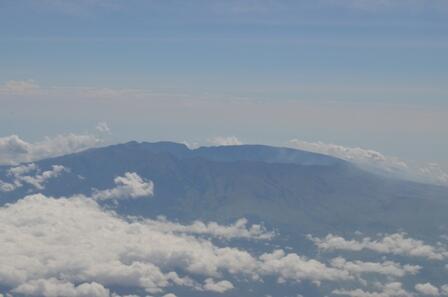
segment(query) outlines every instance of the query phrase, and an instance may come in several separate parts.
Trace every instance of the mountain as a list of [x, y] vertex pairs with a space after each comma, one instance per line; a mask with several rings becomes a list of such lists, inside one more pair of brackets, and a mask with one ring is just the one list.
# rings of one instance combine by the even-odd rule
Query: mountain
[[[149, 201], [137, 199], [118, 204], [117, 211], [122, 214], [150, 217], [161, 215], [185, 222], [197, 219], [212, 220], [225, 223], [243, 217], [303, 233], [323, 234], [336, 231], [340, 232], [351, 231], [355, 225], [358, 230], [368, 232], [391, 232], [401, 229], [428, 237], [428, 230], [440, 231], [448, 228], [446, 214], [448, 210], [448, 190], [442, 187], [386, 178], [369, 173], [348, 162], [329, 156], [294, 149], [255, 145], [204, 147], [191, 150], [183, 144], [168, 142], [146, 143], [131, 142], [123, 144], [92, 149], [78, 153], [35, 162], [43, 171], [57, 164], [69, 168], [70, 172], [50, 181], [41, 192], [51, 196], [69, 196], [77, 193], [90, 194], [93, 188], [104, 189], [112, 187], [114, 178], [126, 172], [135, 172], [142, 177], [152, 180], [155, 185], [155, 195]], [[32, 187], [24, 187], [12, 193], [5, 193], [1, 203], [13, 201], [32, 191]], [[7, 166], [0, 169], [0, 179], [6, 178]]]

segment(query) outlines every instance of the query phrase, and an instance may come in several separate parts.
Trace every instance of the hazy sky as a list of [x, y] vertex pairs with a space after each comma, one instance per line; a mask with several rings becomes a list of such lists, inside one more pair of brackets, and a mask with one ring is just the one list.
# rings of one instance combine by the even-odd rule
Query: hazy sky
[[282, 145], [294, 138], [370, 148], [409, 160], [435, 161], [447, 168], [448, 132], [448, 2], [444, 0], [317, 0], [313, 1], [225, 0], [192, 1], [80, 0], [0, 0], [0, 137], [15, 134], [30, 140], [68, 132], [87, 131], [103, 120], [107, 122], [112, 130], [111, 141], [170, 139], [180, 141], [200, 142], [215, 136], [235, 136], [245, 143], [255, 142]]

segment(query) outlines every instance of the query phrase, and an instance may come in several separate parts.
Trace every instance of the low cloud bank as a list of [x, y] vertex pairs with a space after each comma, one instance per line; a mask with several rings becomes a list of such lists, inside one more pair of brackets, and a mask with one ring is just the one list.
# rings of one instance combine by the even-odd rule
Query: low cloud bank
[[[129, 172], [115, 179], [116, 188], [96, 192], [90, 197], [79, 195], [55, 198], [37, 194], [28, 196], [14, 203], [0, 207], [0, 264], [0, 286], [7, 288], [12, 292], [32, 296], [99, 296], [119, 296], [108, 289], [113, 286], [144, 289], [147, 293], [161, 296], [172, 287], [181, 286], [192, 290], [222, 293], [235, 288], [236, 283], [222, 278], [230, 273], [236, 280], [262, 281], [264, 277], [276, 277], [279, 283], [308, 281], [318, 284], [324, 281], [334, 282], [361, 280], [360, 276], [365, 273], [376, 273], [392, 279], [418, 273], [420, 267], [390, 262], [377, 263], [357, 261], [348, 261], [342, 258], [335, 258], [329, 264], [280, 249], [258, 255], [243, 249], [230, 246], [224, 242], [219, 245], [201, 235], [225, 239], [239, 238], [258, 240], [270, 240], [274, 234], [257, 225], [247, 226], [247, 220], [242, 219], [231, 225], [225, 226], [214, 223], [205, 223], [198, 221], [190, 225], [183, 225], [162, 219], [154, 220], [121, 217], [112, 211], [104, 209], [97, 201], [107, 199], [133, 198], [152, 194], [153, 183]], [[34, 169], [30, 165], [13, 169], [18, 174], [24, 174]]]
[[[138, 289], [154, 296], [174, 296], [170, 291], [175, 287], [202, 292], [225, 293], [238, 287], [240, 282], [262, 282], [267, 278], [275, 278], [279, 285], [307, 281], [319, 285], [323, 282], [330, 282], [343, 288], [331, 291], [333, 295], [376, 297], [440, 296], [448, 292], [448, 285], [437, 286], [427, 283], [417, 284], [412, 288], [415, 292], [407, 292], [398, 280], [407, 276], [418, 274], [423, 267], [384, 260], [380, 262], [367, 262], [336, 257], [326, 262], [279, 249], [257, 253], [232, 246], [232, 239], [259, 240], [272, 240], [277, 234], [258, 224], [249, 225], [247, 219], [241, 219], [230, 225], [221, 225], [217, 223], [196, 221], [188, 225], [172, 222], [163, 217], [154, 220], [120, 216], [100, 203], [107, 200], [134, 199], [153, 196], [155, 184], [133, 172], [126, 172], [114, 179], [115, 187], [110, 189], [94, 190], [90, 196], [76, 195], [69, 197], [51, 197], [40, 194], [30, 195], [0, 208], [0, 286], [12, 294], [22, 294], [26, 296], [121, 297], [110, 288], [129, 288], [131, 293]], [[342, 237], [330, 234], [323, 238], [307, 236], [321, 250], [342, 250], [357, 251], [368, 250], [380, 253], [439, 260], [448, 259], [448, 252], [440, 245], [434, 247], [400, 232], [374, 239], [368, 237], [358, 240], [348, 240]], [[7, 175], [17, 183], [27, 183], [40, 190], [47, 180], [56, 177], [67, 169], [59, 165], [53, 165], [49, 170], [41, 171], [34, 162], [10, 168]], [[367, 282], [364, 277], [375, 273], [375, 286]], [[344, 285], [357, 283], [365, 288], [345, 289]]]
[[[50, 296], [45, 287], [50, 284], [54, 290], [71, 292], [71, 296], [83, 296], [79, 291], [94, 289], [100, 293], [91, 296], [105, 296], [106, 291], [100, 288], [111, 286], [140, 287], [151, 293], [158, 293], [170, 286], [185, 286], [195, 290], [227, 291], [234, 285], [220, 278], [223, 272], [248, 277], [255, 280], [267, 275], [276, 275], [281, 278], [295, 281], [304, 280], [337, 280], [350, 278], [348, 273], [328, 266], [315, 260], [310, 260], [294, 254], [286, 254], [282, 251], [264, 254], [258, 257], [238, 248], [216, 246], [211, 241], [184, 234], [174, 234], [158, 230], [143, 220], [129, 221], [103, 209], [93, 200], [82, 196], [57, 199], [38, 194], [26, 197], [13, 204], [0, 208], [0, 248], [2, 252], [0, 256], [0, 285], [12, 288], [13, 292]], [[189, 274], [205, 278], [203, 285], [192, 280]], [[185, 275], [181, 276], [175, 271], [184, 271]]]

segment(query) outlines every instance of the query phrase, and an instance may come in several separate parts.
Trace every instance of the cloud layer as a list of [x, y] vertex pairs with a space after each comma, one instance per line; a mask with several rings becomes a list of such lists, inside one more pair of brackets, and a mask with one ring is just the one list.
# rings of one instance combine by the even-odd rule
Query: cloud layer
[[[152, 220], [125, 218], [102, 208], [93, 198], [80, 195], [67, 198], [54, 198], [36, 194], [0, 208], [0, 264], [0, 286], [8, 288], [13, 292], [33, 296], [109, 296], [114, 294], [107, 288], [114, 286], [143, 289], [149, 293], [162, 295], [173, 287], [180, 286], [200, 291], [223, 292], [233, 289], [237, 284], [223, 278], [227, 273], [244, 280], [258, 281], [268, 276], [276, 278], [279, 283], [309, 281], [319, 284], [324, 281], [354, 281], [366, 273], [374, 273], [392, 278], [401, 278], [408, 274], [417, 274], [420, 267], [390, 262], [378, 263], [346, 260], [342, 258], [335, 258], [329, 264], [280, 249], [258, 255], [240, 248], [219, 245], [200, 235], [229, 240], [235, 238], [259, 240], [270, 240], [274, 235], [258, 225], [247, 226], [247, 221], [243, 219], [232, 225], [224, 226], [213, 223], [196, 222], [191, 225], [183, 225], [162, 219]], [[118, 188], [132, 186], [138, 175], [130, 173], [116, 179]], [[108, 190], [107, 197], [119, 197], [114, 190]], [[139, 184], [137, 193], [143, 193]], [[127, 196], [133, 195], [126, 189]]]
[[[404, 264], [384, 259], [375, 262], [340, 257], [315, 259], [279, 248], [269, 249], [278, 233], [268, 230], [261, 224], [249, 224], [248, 220], [243, 218], [230, 225], [198, 221], [188, 224], [173, 222], [161, 217], [155, 219], [120, 216], [101, 203], [106, 200], [135, 199], [153, 196], [154, 182], [141, 177], [136, 172], [126, 172], [114, 179], [115, 187], [109, 189], [93, 190], [91, 196], [77, 195], [69, 197], [51, 197], [40, 194], [29, 195], [11, 204], [7, 204], [0, 208], [0, 287], [7, 289], [9, 293], [29, 296], [120, 297], [112, 288], [129, 288], [129, 294], [139, 290], [155, 296], [173, 296], [170, 291], [181, 287], [185, 290], [215, 293], [219, 294], [234, 290], [244, 282], [262, 283], [267, 279], [277, 280], [278, 286], [309, 282], [319, 286], [324, 282], [330, 286], [333, 295], [368, 297], [392, 297], [441, 296], [448, 293], [448, 285], [426, 283], [421, 281], [410, 288], [402, 286], [401, 279], [418, 276], [424, 268], [418, 265]], [[397, 233], [375, 238], [346, 239], [340, 236], [330, 234], [323, 238], [307, 236], [320, 251], [369, 251], [406, 257], [440, 261], [448, 258], [448, 251], [441, 243], [436, 246], [429, 245], [420, 240], [411, 238], [404, 233]], [[43, 188], [47, 180], [56, 177], [69, 169], [56, 164], [47, 170], [41, 170], [34, 162], [10, 168], [7, 174], [13, 186], [28, 183], [38, 190]], [[235, 246], [241, 239], [264, 245], [263, 249], [251, 250]], [[375, 282], [368, 281], [373, 274]]]

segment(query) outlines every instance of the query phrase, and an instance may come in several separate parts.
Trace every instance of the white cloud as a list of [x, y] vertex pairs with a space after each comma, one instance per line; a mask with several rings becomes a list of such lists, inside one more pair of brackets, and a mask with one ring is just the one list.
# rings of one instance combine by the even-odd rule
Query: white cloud
[[348, 261], [341, 257], [336, 257], [331, 262], [331, 266], [342, 270], [347, 271], [355, 275], [359, 275], [363, 273], [377, 273], [390, 276], [397, 277], [402, 277], [408, 274], [414, 275], [418, 273], [421, 268], [420, 266], [412, 265], [406, 265], [402, 266], [401, 264], [390, 261], [386, 261], [381, 263], [372, 262], [354, 261]]
[[336, 295], [340, 295], [354, 297], [414, 297], [412, 293], [410, 293], [403, 289], [402, 284], [398, 282], [393, 282], [382, 286], [381, 291], [370, 292], [359, 289], [349, 290], [341, 289], [333, 290], [332, 294]]
[[320, 249], [325, 250], [343, 250], [354, 251], [369, 250], [381, 253], [427, 258], [433, 260], [441, 260], [448, 256], [448, 252], [443, 247], [434, 247], [426, 244], [422, 241], [411, 238], [407, 238], [405, 233], [397, 233], [393, 234], [387, 235], [377, 241], [367, 237], [360, 240], [346, 240], [345, 238], [331, 234], [329, 234], [323, 239], [313, 237], [308, 234], [308, 238]]
[[442, 285], [441, 288], [441, 292], [443, 295], [447, 295], [448, 297], [448, 284], [444, 285]]
[[359, 163], [374, 164], [378, 166], [383, 166], [389, 170], [406, 168], [407, 167], [406, 163], [398, 159], [391, 157], [387, 157], [379, 152], [358, 147], [347, 147], [330, 143], [318, 142], [309, 142], [296, 139], [289, 140], [290, 145], [296, 148], [309, 151], [320, 153], [337, 157], [342, 159]]
[[51, 138], [47, 137], [41, 141], [33, 143], [26, 142], [16, 135], [13, 135], [5, 137], [0, 137], [0, 165], [14, 165], [25, 162], [30, 162], [46, 158], [54, 157], [77, 152], [93, 147], [98, 146], [102, 141], [94, 135], [64, 134]]
[[224, 280], [216, 282], [211, 278], [207, 278], [203, 286], [203, 290], [208, 291], [223, 293], [234, 288], [234, 285], [230, 282], [226, 280]]
[[38, 169], [36, 164], [32, 163], [28, 163], [30, 164], [25, 164], [8, 169], [8, 175], [15, 176], [13, 177], [22, 176], [25, 174], [29, 173]]
[[190, 150], [199, 148], [200, 146], [201, 145], [197, 142], [193, 141], [194, 142], [186, 141], [187, 140], [181, 142], [181, 143], [187, 146]]
[[215, 137], [208, 140], [208, 144], [209, 143], [214, 146], [227, 146], [238, 145], [242, 145], [242, 143], [238, 138], [234, 136], [225, 137], [217, 136], [219, 137]]
[[192, 224], [188, 225], [184, 225], [168, 221], [163, 217], [159, 217], [159, 220], [146, 220], [146, 223], [155, 229], [166, 232], [190, 234], [203, 235], [210, 235], [222, 239], [241, 238], [263, 240], [271, 240], [275, 235], [275, 233], [267, 231], [264, 227], [258, 224], [254, 224], [249, 227], [247, 226], [248, 220], [243, 218], [238, 220], [233, 224], [226, 226], [220, 225], [215, 222], [204, 223], [200, 221], [196, 221]]
[[[225, 292], [234, 288], [234, 283], [222, 278], [227, 274], [244, 279], [256, 281], [266, 277], [276, 277], [279, 283], [290, 281], [294, 282], [309, 281], [318, 284], [323, 281], [337, 282], [361, 280], [360, 275], [364, 273], [378, 273], [393, 278], [416, 274], [421, 267], [387, 261], [379, 263], [346, 260], [342, 258], [335, 258], [328, 264], [293, 253], [277, 250], [257, 256], [246, 250], [228, 246], [226, 242], [214, 242], [206, 236], [224, 239], [238, 238], [255, 239], [269, 239], [274, 235], [259, 225], [248, 226], [247, 220], [242, 219], [231, 225], [223, 226], [216, 223], [195, 222], [189, 225], [174, 223], [162, 218], [155, 220], [136, 218], [125, 218], [101, 207], [95, 199], [148, 196], [153, 190], [153, 185], [136, 174], [128, 172], [114, 180], [118, 187], [108, 190], [98, 191], [91, 197], [77, 195], [67, 198], [52, 198], [40, 194], [28, 196], [14, 203], [0, 207], [0, 273], [0, 286], [25, 295], [50, 297], [55, 296], [118, 296], [107, 288], [118, 286], [133, 289], [140, 288], [151, 294], [163, 295], [171, 286], [179, 286], [201, 291]], [[389, 238], [375, 241], [368, 238], [356, 243], [338, 239], [337, 247], [351, 246], [352, 250], [360, 250], [374, 243], [371, 249], [394, 253], [414, 254], [415, 248], [421, 252], [415, 254], [428, 256], [430, 251], [422, 242], [406, 238], [401, 234], [393, 235]], [[390, 283], [377, 292], [367, 292], [360, 290], [335, 290], [333, 294], [366, 297], [398, 297], [408, 296], [399, 283]], [[38, 168], [32, 164], [11, 168], [11, 174], [22, 175], [29, 174]], [[311, 238], [316, 244], [325, 243], [324, 247], [334, 247], [332, 239], [327, 245], [328, 236], [323, 240]]]
[[36, 94], [36, 93], [40, 88], [40, 86], [32, 80], [11, 80], [6, 82], [2, 85], [0, 85], [0, 94], [15, 95], [29, 95]]
[[431, 163], [421, 165], [410, 162], [406, 162], [396, 157], [387, 156], [377, 151], [358, 147], [347, 147], [329, 143], [319, 142], [309, 142], [296, 139], [292, 139], [287, 143], [293, 147], [299, 149], [334, 156], [355, 163], [366, 169], [399, 177], [411, 179], [426, 182], [448, 185], [448, 173], [443, 170], [437, 163]]
[[[309, 280], [314, 282], [353, 279], [349, 272], [326, 265], [318, 261], [280, 250], [264, 254], [258, 257], [244, 250], [227, 246], [219, 247], [211, 241], [194, 235], [209, 232], [218, 236], [224, 235], [228, 237], [233, 233], [251, 236], [250, 229], [244, 231], [245, 221], [229, 226], [223, 226], [197, 223], [201, 228], [189, 226], [178, 229], [190, 231], [190, 234], [167, 232], [157, 224], [153, 224], [149, 221], [140, 219], [123, 218], [100, 207], [96, 201], [81, 195], [65, 198], [53, 198], [39, 194], [26, 197], [13, 204], [9, 204], [0, 208], [0, 264], [0, 286], [28, 294], [52, 296], [55, 292], [64, 291], [69, 296], [80, 296], [89, 290], [95, 290], [99, 295], [105, 293], [109, 285], [133, 288], [142, 288], [151, 294], [159, 293], [171, 286], [182, 286], [198, 290], [224, 291], [233, 288], [233, 283], [220, 279], [223, 273], [242, 276], [256, 280], [266, 276], [275, 276], [281, 281], [290, 280], [294, 281]], [[197, 283], [190, 277], [194, 275], [196, 280], [203, 277], [204, 284]]]
[[[31, 163], [29, 164], [25, 164], [15, 167], [9, 168], [7, 175], [13, 179], [9, 182], [5, 182], [0, 180], [0, 191], [6, 192], [13, 191], [23, 186], [23, 183], [27, 183], [39, 190], [44, 190], [44, 184], [49, 180], [58, 177], [62, 173], [70, 170], [61, 165], [53, 165], [50, 170], [43, 171], [42, 173], [35, 163]], [[37, 172], [33, 175], [24, 175], [32, 172], [33, 171]]]
[[[14, 173], [13, 173], [16, 183], [17, 181], [21, 182], [25, 182], [33, 186], [37, 189], [41, 190], [44, 189], [43, 183], [44, 184], [50, 179], [58, 177], [62, 172], [67, 171], [69, 170], [64, 167], [65, 166], [59, 165], [52, 165], [52, 168], [49, 170], [41, 172], [43, 173], [38, 173], [34, 176], [31, 176]], [[13, 172], [14, 169], [17, 169], [17, 166], [16, 168], [12, 168], [9, 172]], [[19, 168], [21, 167], [20, 165]]]
[[94, 282], [92, 283], [83, 283], [79, 285], [75, 286], [73, 283], [59, 280], [55, 278], [48, 279], [44, 279], [32, 280], [26, 283], [20, 285], [11, 292], [16, 293], [23, 294], [29, 296], [60, 297], [60, 296], [69, 297], [106, 297], [110, 296], [109, 290], [105, 288], [100, 284]]
[[440, 294], [439, 289], [431, 284], [429, 283], [426, 283], [422, 284], [416, 284], [415, 286], [415, 290], [419, 293], [424, 295], [433, 296], [439, 296]]
[[429, 180], [434, 182], [438, 184], [447, 185], [448, 185], [448, 173], [444, 171], [444, 170], [439, 164], [435, 163], [429, 163], [419, 168], [418, 167], [418, 172], [419, 176], [428, 178]]
[[18, 187], [15, 184], [2, 181], [1, 179], [0, 182], [0, 191], [3, 192], [9, 192], [13, 191]]
[[154, 192], [154, 185], [152, 181], [146, 180], [140, 177], [137, 173], [133, 172], [127, 172], [122, 176], [117, 177], [113, 180], [117, 187], [111, 189], [101, 190], [95, 190], [93, 194], [92, 193], [92, 198], [96, 200], [112, 200], [125, 199], [132, 198], [130, 199], [152, 196]]
[[257, 260], [247, 252], [233, 248], [219, 248], [209, 241], [192, 237], [169, 234], [155, 230], [143, 222], [135, 221], [129, 222], [111, 213], [103, 211], [95, 201], [81, 197], [53, 199], [39, 194], [24, 198], [13, 204], [0, 208], [0, 248], [1, 252], [0, 257], [0, 285], [14, 288], [34, 280], [56, 278], [63, 275], [65, 281], [74, 283], [97, 282], [104, 286], [113, 285], [145, 288], [149, 292], [155, 293], [171, 285], [176, 285], [194, 287], [198, 286], [190, 278], [178, 276], [172, 269], [179, 269], [193, 274], [219, 278], [220, 272], [252, 274], [256, 272]]
[[273, 274], [278, 276], [279, 282], [283, 282], [286, 280], [295, 280], [293, 281], [308, 280], [318, 282], [325, 280], [331, 280], [329, 281], [351, 279], [352, 277], [348, 272], [335, 268], [330, 267], [320, 262], [313, 259], [309, 259], [300, 256], [294, 253], [287, 254], [282, 250], [277, 250], [271, 253], [266, 253], [260, 256], [260, 260], [262, 261], [262, 272], [268, 274]]
[[101, 122], [97, 123], [97, 124], [95, 128], [98, 132], [107, 134], [111, 134], [111, 131], [107, 123], [105, 122]]

